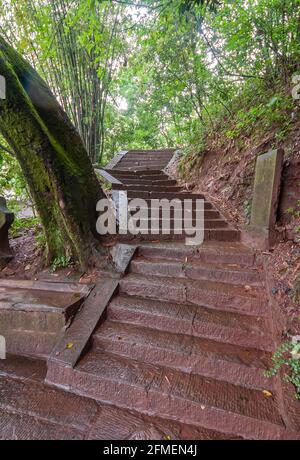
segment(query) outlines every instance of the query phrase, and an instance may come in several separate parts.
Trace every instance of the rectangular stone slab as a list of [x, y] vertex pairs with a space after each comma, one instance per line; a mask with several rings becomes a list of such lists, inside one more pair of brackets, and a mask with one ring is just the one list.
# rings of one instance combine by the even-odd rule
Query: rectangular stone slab
[[282, 169], [283, 153], [284, 153], [282, 149], [273, 150], [259, 156], [256, 163], [254, 188], [252, 205], [251, 222], [250, 226], [255, 228], [268, 230], [272, 228], [276, 221], [276, 214], [280, 189], [281, 173]]
[[278, 206], [280, 189], [283, 158], [284, 151], [280, 149], [271, 151], [258, 157], [256, 165], [251, 217], [250, 224], [247, 228], [247, 232], [243, 236], [243, 241], [250, 245], [262, 250], [268, 250], [272, 247], [276, 240], [275, 224], [277, 219], [277, 210]]
[[56, 346], [54, 348], [49, 359], [49, 364], [52, 362], [58, 362], [64, 366], [71, 367], [75, 366], [89, 340], [103, 313], [111, 298], [117, 289], [119, 281], [116, 279], [105, 278], [98, 282], [85, 301], [81, 309], [75, 318], [69, 329], [67, 329]]

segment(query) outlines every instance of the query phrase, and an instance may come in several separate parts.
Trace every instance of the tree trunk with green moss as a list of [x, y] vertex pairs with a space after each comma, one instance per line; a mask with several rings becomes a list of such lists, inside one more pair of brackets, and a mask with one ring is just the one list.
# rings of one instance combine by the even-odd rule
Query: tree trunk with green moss
[[15, 153], [30, 189], [46, 235], [48, 260], [65, 255], [70, 255], [83, 266], [86, 266], [96, 234], [96, 202], [104, 196], [94, 172], [81, 138], [62, 109], [46, 84], [28, 62], [0, 37], [0, 74], [6, 79], [6, 99], [0, 101], [0, 131]]

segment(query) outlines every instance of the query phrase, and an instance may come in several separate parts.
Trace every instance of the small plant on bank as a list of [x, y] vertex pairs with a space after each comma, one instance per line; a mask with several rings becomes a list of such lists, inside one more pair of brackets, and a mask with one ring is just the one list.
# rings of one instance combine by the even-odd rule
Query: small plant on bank
[[251, 201], [247, 200], [245, 201], [244, 202], [244, 212], [246, 217], [248, 221], [249, 223], [250, 221], [252, 207], [252, 205]]
[[70, 256], [61, 256], [53, 259], [51, 263], [51, 267], [50, 271], [54, 273], [57, 269], [61, 268], [65, 268], [70, 266], [72, 265], [72, 261]]
[[297, 342], [291, 341], [285, 342], [277, 349], [272, 358], [273, 363], [273, 367], [264, 373], [267, 377], [271, 377], [275, 375], [282, 369], [284, 370], [283, 376], [286, 381], [291, 383], [295, 386], [296, 392], [296, 398], [300, 400], [300, 341], [298, 340]]

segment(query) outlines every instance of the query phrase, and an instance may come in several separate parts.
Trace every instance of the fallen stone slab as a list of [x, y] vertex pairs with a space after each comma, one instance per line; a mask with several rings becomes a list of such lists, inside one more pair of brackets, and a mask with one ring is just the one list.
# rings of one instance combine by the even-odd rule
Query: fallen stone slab
[[105, 309], [118, 286], [119, 280], [117, 279], [106, 278], [97, 283], [83, 304], [81, 309], [77, 314], [70, 327], [64, 332], [51, 354], [48, 361], [48, 369], [51, 368], [52, 363], [58, 363], [63, 366], [70, 367], [74, 367], [79, 359], [100, 319]]

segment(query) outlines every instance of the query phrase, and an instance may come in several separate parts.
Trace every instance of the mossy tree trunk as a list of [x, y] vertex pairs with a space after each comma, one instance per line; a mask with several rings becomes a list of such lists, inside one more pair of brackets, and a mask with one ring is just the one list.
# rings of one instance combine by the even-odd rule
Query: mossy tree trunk
[[0, 101], [0, 131], [15, 153], [20, 164], [42, 222], [46, 237], [48, 260], [64, 255], [70, 255], [83, 266], [86, 266], [96, 234], [96, 202], [104, 196], [94, 172], [81, 138], [62, 109], [46, 84], [28, 62], [21, 57], [0, 35], [0, 74], [6, 79], [6, 99]]

